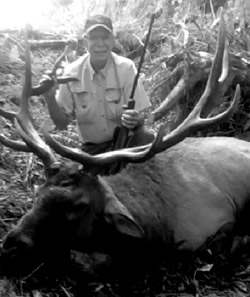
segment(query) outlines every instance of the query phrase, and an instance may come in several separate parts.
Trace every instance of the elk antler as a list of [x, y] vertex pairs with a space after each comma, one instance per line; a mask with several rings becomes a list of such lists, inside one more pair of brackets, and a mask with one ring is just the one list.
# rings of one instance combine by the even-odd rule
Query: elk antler
[[[1, 134], [0, 135], [0, 143], [15, 150], [20, 151], [27, 152], [31, 152], [32, 150], [23, 142], [9, 139], [5, 135]], [[51, 83], [52, 81], [51, 80], [46, 83], [45, 81], [41, 84], [32, 88], [30, 93], [28, 97], [33, 96], [37, 96], [42, 94], [46, 91], [51, 87]], [[50, 73], [51, 76], [56, 76], [56, 72], [59, 66], [63, 59], [68, 53], [71, 48], [72, 44], [72, 41], [69, 41], [66, 46], [63, 53], [62, 53], [56, 61], [51, 72]], [[6, 111], [5, 109], [0, 108], [0, 116], [1, 116], [5, 118], [14, 123], [17, 116], [18, 112]], [[68, 76], [63, 76], [61, 77], [57, 77], [56, 79], [58, 84], [64, 84], [69, 82], [78, 80], [77, 78]], [[21, 109], [19, 112], [20, 113], [25, 115], [25, 112], [22, 111], [22, 109], [28, 111], [28, 108], [24, 107], [22, 107], [22, 102], [21, 105]], [[26, 53], [26, 61], [28, 58], [29, 62], [27, 60], [25, 64], [30, 63], [30, 58], [29, 58]], [[22, 132], [23, 137], [25, 137], [23, 133]], [[27, 67], [26, 65], [26, 69], [27, 71]], [[44, 145], [46, 146], [45, 142]], [[27, 45], [27, 40], [26, 43]], [[26, 141], [27, 143], [27, 138]]]
[[[69, 52], [73, 43], [73, 41], [68, 41], [63, 53], [58, 57], [54, 65], [52, 70], [48, 73], [51, 77], [55, 77], [58, 84], [65, 84], [69, 82], [76, 81], [78, 80], [78, 78], [69, 76], [66, 76], [56, 77], [56, 72], [61, 63], [64, 58]], [[36, 86], [32, 87], [31, 96], [38, 96], [49, 90], [52, 86], [53, 82], [53, 80], [46, 80], [48, 81], [43, 81], [43, 82]], [[0, 108], [0, 116], [1, 116], [9, 120], [14, 123], [16, 116], [16, 112], [9, 111], [3, 110], [5, 109]], [[15, 144], [16, 142], [12, 140], [9, 140], [10, 147], [16, 149]], [[1, 138], [7, 140], [6, 136], [0, 135]], [[21, 145], [20, 141], [17, 145]], [[25, 151], [27, 151], [27, 148], [24, 148]], [[23, 147], [25, 147], [25, 144], [23, 144]]]
[[0, 135], [0, 144], [1, 142], [4, 146], [12, 148], [18, 151], [25, 152], [31, 152], [31, 151], [27, 146], [26, 144], [20, 141], [10, 140], [12, 139], [7, 138], [5, 135], [1, 134]]
[[47, 143], [59, 154], [70, 159], [81, 163], [91, 169], [91, 167], [107, 165], [117, 162], [126, 162], [137, 163], [142, 162], [160, 152], [176, 144], [181, 141], [186, 137], [199, 130], [206, 129], [212, 125], [216, 125], [230, 118], [232, 115], [238, 103], [240, 96], [240, 88], [238, 84], [234, 96], [234, 98], [227, 110], [220, 114], [210, 118], [201, 118], [201, 114], [206, 110], [206, 113], [211, 111], [211, 104], [214, 104], [214, 98], [217, 98], [217, 93], [222, 93], [223, 87], [228, 75], [229, 69], [229, 60], [228, 45], [226, 41], [226, 33], [223, 12], [221, 15], [220, 25], [217, 44], [216, 54], [211, 68], [210, 73], [205, 90], [199, 101], [191, 113], [183, 122], [183, 123], [169, 134], [165, 136], [163, 125], [161, 126], [153, 143], [146, 145], [133, 148], [122, 149], [93, 156], [81, 151], [78, 149], [72, 149], [61, 144], [51, 137], [46, 129], [44, 129], [44, 135]]
[[17, 128], [21, 137], [27, 145], [24, 144], [17, 141], [11, 141], [1, 134], [0, 140], [4, 145], [8, 146], [17, 150], [27, 151], [31, 151], [35, 153], [43, 162], [46, 168], [53, 164], [56, 160], [51, 150], [42, 139], [37, 132], [34, 127], [32, 123], [32, 119], [29, 113], [29, 99], [32, 94], [31, 69], [30, 53], [29, 48], [27, 33], [27, 28], [25, 31], [25, 39], [26, 43], [25, 50], [25, 80], [21, 100], [20, 111], [16, 113], [13, 117]]
[[[47, 74], [52, 77], [55, 77], [58, 84], [64, 84], [73, 81], [77, 81], [78, 79], [79, 78], [68, 76], [66, 76], [56, 77], [56, 72], [62, 61], [66, 55], [70, 52], [73, 42], [74, 41], [69, 41], [66, 46], [63, 53], [62, 53], [56, 61], [53, 67], [52, 71], [51, 71]], [[32, 88], [32, 94], [33, 96], [37, 96], [42, 94], [47, 91], [51, 88], [53, 83], [54, 83], [53, 80], [47, 80], [49, 81], [44, 81], [39, 85]]]

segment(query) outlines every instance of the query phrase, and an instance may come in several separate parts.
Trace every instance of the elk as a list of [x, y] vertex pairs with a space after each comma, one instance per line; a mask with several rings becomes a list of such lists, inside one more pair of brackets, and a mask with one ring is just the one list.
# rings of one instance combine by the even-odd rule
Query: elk
[[[250, 146], [247, 142], [233, 138], [221, 137], [190, 137], [193, 133], [225, 121], [232, 115], [240, 97], [240, 87], [237, 87], [231, 104], [225, 111], [212, 117], [202, 117], [207, 106], [216, 101], [216, 97], [221, 95], [229, 69], [229, 57], [224, 20], [222, 15], [216, 53], [205, 90], [199, 101], [190, 114], [179, 127], [165, 136], [163, 126], [160, 127], [153, 143], [132, 148], [126, 148], [93, 156], [78, 149], [70, 148], [59, 143], [44, 129], [45, 142], [34, 128], [28, 108], [29, 98], [32, 94], [31, 73], [28, 45], [26, 51], [26, 72], [20, 112], [15, 115], [15, 123], [23, 142], [19, 143], [1, 136], [0, 140], [5, 145], [18, 150], [31, 151], [43, 161], [46, 179], [45, 183], [40, 187], [32, 208], [4, 238], [1, 253], [1, 264], [11, 272], [22, 272], [26, 268], [59, 257], [67, 255], [71, 249], [87, 252], [101, 251], [115, 255], [123, 253], [138, 253], [155, 251], [171, 258], [173, 254], [179, 255], [194, 254], [205, 246], [211, 246], [216, 243], [220, 244], [221, 238], [227, 237], [230, 251], [236, 250], [237, 242], [247, 242], [246, 237], [250, 231], [250, 221], [248, 213], [250, 204]], [[119, 173], [108, 175], [97, 174], [102, 168], [118, 162], [128, 164]], [[51, 148], [57, 153], [72, 161], [59, 163]]]

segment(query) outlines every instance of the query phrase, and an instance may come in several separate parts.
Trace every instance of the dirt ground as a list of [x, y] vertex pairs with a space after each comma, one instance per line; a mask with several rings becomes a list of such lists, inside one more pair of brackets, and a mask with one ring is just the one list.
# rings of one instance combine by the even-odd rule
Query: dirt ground
[[[0, 296], [11, 297], [24, 296], [43, 297], [62, 296], [66, 297], [87, 296], [100, 297], [111, 296], [124, 297], [155, 296], [159, 297], [182, 296], [191, 296], [195, 295], [210, 297], [223, 296], [236, 297], [245, 297], [250, 295], [250, 262], [247, 258], [230, 271], [226, 268], [215, 269], [211, 266], [202, 265], [195, 270], [194, 282], [190, 284], [178, 270], [170, 270], [163, 266], [159, 267], [158, 271], [153, 273], [147, 272], [141, 278], [133, 279], [126, 278], [122, 279], [105, 277], [105, 272], [108, 267], [109, 259], [106, 255], [96, 254], [90, 256], [73, 252], [72, 257], [72, 269], [62, 272], [49, 270], [45, 267], [40, 267], [22, 279], [9, 279], [0, 273]], [[31, 154], [16, 152], [0, 145], [0, 239], [4, 236], [32, 206], [34, 188], [43, 182], [44, 178], [42, 165], [38, 159]], [[17, 111], [21, 94], [24, 75], [24, 63], [22, 59], [0, 65], [0, 107]], [[37, 83], [43, 72], [52, 68], [53, 63], [58, 55], [58, 52], [40, 51], [33, 51], [33, 84]], [[45, 120], [50, 121], [47, 112], [46, 107], [42, 98], [31, 98], [31, 105], [32, 112], [38, 127]], [[12, 124], [0, 117], [0, 131], [14, 139], [18, 137]], [[74, 125], [66, 132], [53, 131], [63, 137], [68, 137], [65, 141], [77, 146], [77, 138]], [[194, 283], [199, 291], [194, 292]]]

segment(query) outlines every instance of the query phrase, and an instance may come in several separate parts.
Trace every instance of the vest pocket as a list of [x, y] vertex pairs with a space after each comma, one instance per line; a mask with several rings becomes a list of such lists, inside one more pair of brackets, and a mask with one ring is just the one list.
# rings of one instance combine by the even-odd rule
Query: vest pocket
[[76, 116], [79, 123], [84, 124], [88, 124], [93, 123], [95, 122], [96, 114], [96, 110], [95, 108], [94, 101], [92, 98], [92, 94], [89, 92], [83, 91], [85, 92], [75, 92], [74, 95], [76, 110]]
[[121, 89], [113, 88], [107, 88], [105, 92], [105, 97], [107, 104], [107, 117], [108, 119], [116, 121], [116, 120], [120, 120], [121, 115], [122, 113], [121, 102], [122, 96]]

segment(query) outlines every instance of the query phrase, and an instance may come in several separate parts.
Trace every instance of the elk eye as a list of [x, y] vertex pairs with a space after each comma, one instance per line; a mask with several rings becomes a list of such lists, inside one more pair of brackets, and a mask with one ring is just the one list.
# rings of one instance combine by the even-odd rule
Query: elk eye
[[21, 240], [17, 240], [14, 238], [10, 238], [9, 240], [7, 239], [5, 243], [4, 241], [3, 248], [4, 250], [15, 251], [13, 250], [18, 250], [26, 248], [28, 246], [27, 243]]
[[79, 182], [81, 178], [79, 174], [80, 173], [74, 173], [70, 174], [67, 178], [67, 179], [61, 181], [60, 184], [61, 186], [65, 186], [66, 188], [66, 186], [75, 185]]
[[50, 177], [54, 176], [59, 172], [60, 168], [61, 167], [55, 166], [53, 166], [47, 169], [47, 173], [48, 177]]

